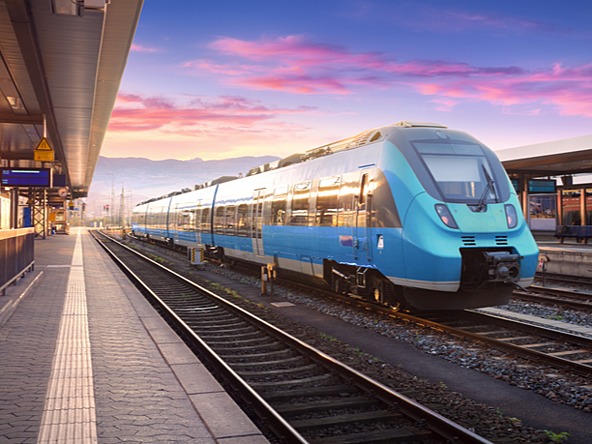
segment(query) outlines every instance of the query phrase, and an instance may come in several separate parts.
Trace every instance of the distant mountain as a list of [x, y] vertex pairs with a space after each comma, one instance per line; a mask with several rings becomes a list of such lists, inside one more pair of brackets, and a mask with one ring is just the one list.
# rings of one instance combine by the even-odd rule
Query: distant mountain
[[118, 208], [120, 204], [120, 197], [123, 191], [126, 209], [132, 208], [138, 202], [185, 188], [192, 188], [194, 185], [204, 183], [222, 176], [238, 176], [240, 172], [244, 176], [252, 168], [277, 160], [277, 157], [269, 156], [256, 157], [252, 156], [219, 160], [205, 161], [199, 158], [185, 161], [179, 160], [168, 160], [156, 161], [143, 158], [111, 158], [99, 156], [89, 193], [87, 207], [89, 212], [100, 212], [104, 205], [109, 203]]

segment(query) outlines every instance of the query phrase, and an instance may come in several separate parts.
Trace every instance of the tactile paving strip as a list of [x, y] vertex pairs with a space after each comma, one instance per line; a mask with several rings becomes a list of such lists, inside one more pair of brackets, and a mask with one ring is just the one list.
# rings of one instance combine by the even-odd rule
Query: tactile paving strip
[[57, 344], [52, 367], [38, 442], [43, 443], [97, 443], [97, 433], [93, 377], [90, 347], [86, 294], [82, 256], [82, 245], [80, 232], [78, 233], [68, 280], [66, 298], [61, 318]]

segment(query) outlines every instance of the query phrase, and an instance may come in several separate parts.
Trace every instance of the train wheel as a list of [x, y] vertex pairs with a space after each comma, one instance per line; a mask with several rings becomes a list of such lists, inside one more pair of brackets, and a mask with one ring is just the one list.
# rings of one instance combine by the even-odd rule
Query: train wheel
[[375, 302], [382, 305], [388, 305], [386, 296], [385, 287], [380, 279], [372, 279], [372, 296]]
[[372, 291], [371, 295], [374, 301], [379, 304], [390, 307], [395, 312], [399, 311], [405, 308], [406, 304], [398, 295], [394, 287], [388, 282], [384, 282], [383, 280], [374, 278], [372, 281]]

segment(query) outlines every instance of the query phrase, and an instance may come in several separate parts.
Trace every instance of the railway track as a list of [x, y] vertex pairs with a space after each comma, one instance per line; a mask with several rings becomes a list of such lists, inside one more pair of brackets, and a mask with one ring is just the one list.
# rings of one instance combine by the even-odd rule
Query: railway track
[[526, 301], [541, 303], [549, 305], [556, 305], [560, 307], [578, 310], [583, 310], [592, 311], [592, 294], [588, 293], [582, 293], [575, 290], [567, 290], [559, 288], [553, 288], [543, 287], [536, 285], [531, 285], [527, 291], [519, 290], [514, 290], [513, 297]]
[[245, 400], [265, 422], [281, 442], [318, 443], [425, 442], [433, 443], [442, 442], [487, 443], [490, 442], [399, 393], [371, 379], [249, 313], [237, 306], [143, 256], [111, 238], [100, 236], [101, 245], [107, 250], [181, 334], [204, 362]]
[[580, 310], [592, 310], [592, 293], [579, 291], [574, 289], [569, 289], [553, 288], [535, 285], [529, 287], [528, 291], [516, 290], [513, 293], [513, 297], [523, 300], [546, 304], [555, 305], [566, 308]]
[[[353, 306], [357, 306], [366, 311], [380, 313], [384, 315], [447, 332], [453, 335], [482, 343], [505, 352], [510, 352], [531, 360], [542, 362], [552, 367], [570, 370], [586, 376], [592, 376], [592, 341], [587, 338], [511, 319], [476, 311], [447, 311], [427, 313], [414, 313], [396, 312], [389, 308], [314, 287], [314, 292], [324, 298], [331, 298]], [[547, 296], [546, 300], [558, 304], [558, 295], [562, 293], [563, 300], [567, 303], [574, 301], [574, 293], [570, 291], [562, 292], [558, 290], [555, 296]], [[313, 289], [305, 284], [288, 281], [287, 285], [309, 292]], [[528, 296], [540, 303], [539, 295], [528, 293]], [[254, 271], [247, 267], [243, 270], [249, 274]], [[578, 305], [580, 301], [575, 301], [573, 305]], [[567, 300], [566, 294], [572, 298]], [[587, 295], [581, 295], [585, 300]]]
[[552, 367], [569, 370], [588, 377], [592, 377], [592, 339], [578, 335], [491, 314], [477, 310], [426, 312], [413, 313], [395, 312], [386, 307], [380, 306], [363, 301], [328, 293], [326, 296], [335, 297], [345, 303], [358, 306], [368, 311], [378, 312], [388, 316], [449, 333], [455, 336], [476, 341], [505, 352], [510, 352], [521, 356], [527, 359], [542, 362]]
[[503, 351], [508, 351], [532, 360], [533, 359], [556, 368], [560, 368], [572, 371], [587, 377], [592, 377], [592, 340], [584, 337], [514, 320], [504, 318], [491, 314], [475, 311], [464, 311], [462, 312], [441, 312], [429, 314], [422, 314], [420, 318], [414, 320], [419, 323], [423, 322], [433, 328], [446, 331], [457, 336], [479, 341]]
[[412, 313], [394, 312], [387, 307], [383, 307], [363, 301], [328, 293], [327, 296], [335, 297], [348, 304], [358, 306], [367, 311], [378, 312], [388, 316], [449, 333], [455, 336], [476, 341], [505, 352], [510, 352], [521, 356], [527, 359], [542, 362], [552, 367], [569, 370], [588, 377], [592, 377], [592, 340], [585, 337], [540, 326], [483, 312], [467, 310], [463, 311], [449, 311]]
[[537, 272], [536, 277], [537, 281], [541, 281], [545, 283], [550, 282], [555, 282], [563, 284], [572, 285], [579, 285], [587, 287], [592, 289], [592, 279], [587, 277], [575, 276], [571, 276], [567, 275], [543, 272]]

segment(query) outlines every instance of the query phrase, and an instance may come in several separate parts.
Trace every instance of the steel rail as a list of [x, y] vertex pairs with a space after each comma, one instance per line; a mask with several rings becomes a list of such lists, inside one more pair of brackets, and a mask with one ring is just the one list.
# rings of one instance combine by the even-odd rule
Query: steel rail
[[533, 285], [527, 291], [519, 290], [514, 290], [513, 295], [519, 299], [550, 304], [580, 310], [592, 310], [592, 294], [579, 292], [576, 290], [571, 290], [545, 287]]

